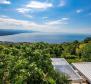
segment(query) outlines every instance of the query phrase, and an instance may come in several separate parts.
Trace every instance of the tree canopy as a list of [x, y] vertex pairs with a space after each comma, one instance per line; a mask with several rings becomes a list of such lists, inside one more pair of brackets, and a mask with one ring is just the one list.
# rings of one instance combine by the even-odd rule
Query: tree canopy
[[4, 42], [0, 42], [0, 84], [69, 84], [68, 78], [64, 73], [60, 73], [57, 71], [55, 71], [51, 63], [51, 59], [50, 58], [54, 57], [59, 58], [63, 57], [64, 58], [70, 63], [75, 62], [88, 61], [86, 62], [91, 61], [91, 41], [85, 42], [84, 41], [80, 42], [76, 40], [77, 41], [71, 42], [70, 42], [59, 44], [51, 44], [42, 42], [36, 43], [16, 43]]

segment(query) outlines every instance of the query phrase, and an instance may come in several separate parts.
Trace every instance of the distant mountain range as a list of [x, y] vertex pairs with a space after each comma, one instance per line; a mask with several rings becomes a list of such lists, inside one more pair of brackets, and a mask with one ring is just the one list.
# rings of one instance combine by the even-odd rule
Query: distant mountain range
[[10, 35], [22, 33], [31, 33], [35, 31], [27, 30], [21, 30], [9, 29], [0, 29], [0, 36]]

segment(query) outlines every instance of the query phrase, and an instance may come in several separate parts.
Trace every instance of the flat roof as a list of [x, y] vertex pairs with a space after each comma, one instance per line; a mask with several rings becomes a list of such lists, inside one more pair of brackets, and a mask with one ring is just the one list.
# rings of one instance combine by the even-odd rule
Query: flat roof
[[74, 81], [83, 79], [79, 76], [81, 75], [78, 75], [67, 61], [63, 58], [51, 58], [52, 62], [53, 67], [54, 65], [55, 70], [59, 70], [57, 71], [67, 74], [69, 76], [69, 80], [73, 80]]
[[91, 62], [83, 62], [79, 63], [72, 63], [72, 64], [77, 70], [83, 74], [83, 76], [85, 76], [87, 80], [91, 83]]

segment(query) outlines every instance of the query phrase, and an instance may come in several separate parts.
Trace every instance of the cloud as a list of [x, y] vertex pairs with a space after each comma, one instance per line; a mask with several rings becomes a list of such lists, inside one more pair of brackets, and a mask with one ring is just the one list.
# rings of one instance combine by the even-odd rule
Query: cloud
[[52, 3], [44, 2], [34, 1], [29, 2], [28, 4], [24, 5], [25, 6], [21, 8], [17, 8], [16, 10], [21, 13], [28, 13], [28, 12], [33, 10], [34, 9], [38, 10], [42, 10], [53, 7], [53, 4]]
[[28, 14], [31, 9], [27, 8], [19, 8], [17, 9], [16, 9], [19, 13], [23, 15], [25, 17], [30, 18], [34, 17], [32, 15]]
[[26, 17], [31, 18], [33, 16], [27, 13], [32, 12], [35, 10], [35, 11], [38, 10], [44, 10], [48, 8], [51, 8], [53, 6], [52, 3], [44, 2], [34, 1], [30, 1], [29, 3], [20, 8], [17, 8], [16, 11], [20, 13]]
[[78, 9], [77, 8], [76, 13], [78, 13], [78, 14], [83, 12], [83, 9]]
[[89, 28], [79, 28], [79, 30], [78, 32], [78, 28], [70, 28], [67, 26], [68, 27], [64, 26], [68, 24], [65, 24], [69, 22], [69, 18], [62, 18], [58, 20], [52, 21], [48, 21], [40, 24], [35, 22], [30, 21], [32, 22], [28, 21], [20, 20], [18, 20], [11, 18], [0, 18], [0, 29], [13, 29], [11, 28], [16, 29], [21, 29], [25, 30], [23, 29], [28, 30], [37, 31], [41, 32], [54, 33], [62, 33], [77, 34], [90, 34], [91, 36], [91, 31], [90, 33], [91, 29]]
[[32, 1], [26, 5], [27, 8], [34, 9], [45, 9], [49, 8], [53, 6], [52, 3], [44, 2], [34, 1]]
[[62, 19], [52, 21], [48, 21], [46, 24], [50, 25], [54, 25], [63, 24], [68, 24], [68, 22], [69, 18], [60, 18]]
[[11, 4], [11, 2], [7, 0], [0, 0], [0, 4]]
[[8, 16], [4, 15], [0, 15], [0, 17], [5, 18], [10, 18]]
[[17, 11], [24, 14], [25, 13], [27, 13], [31, 10], [27, 8], [19, 8], [15, 10], [17, 10]]
[[59, 6], [62, 7], [66, 5], [66, 0], [60, 0], [60, 2]]
[[[36, 22], [24, 21], [23, 20], [16, 20], [16, 19], [12, 19], [12, 18], [0, 18], [0, 23], [1, 25], [0, 26], [1, 26], [0, 28], [12, 28], [13, 25], [17, 29], [17, 28], [19, 26], [21, 29], [30, 29], [34, 31], [40, 31], [40, 32], [44, 32], [45, 29], [45, 32], [58, 32], [59, 30], [58, 30], [59, 28], [57, 28], [58, 25], [66, 24], [67, 22], [65, 22], [66, 21], [66, 19], [55, 20], [55, 21], [47, 21], [47, 22], [41, 23], [41, 24], [37, 23]], [[5, 25], [7, 25], [7, 27]], [[5, 27], [4, 27], [5, 26]], [[21, 26], [21, 27], [20, 27]]]
[[70, 19], [68, 18], [64, 18], [66, 17], [62, 18], [61, 20], [66, 21]]

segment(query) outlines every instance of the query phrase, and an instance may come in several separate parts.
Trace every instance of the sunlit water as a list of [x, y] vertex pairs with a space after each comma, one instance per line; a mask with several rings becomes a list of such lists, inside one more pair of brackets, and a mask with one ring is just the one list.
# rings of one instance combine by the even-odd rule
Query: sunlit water
[[89, 36], [90, 35], [85, 35], [71, 34], [60, 34], [46, 33], [21, 33], [23, 34], [10, 35], [4, 36], [0, 36], [0, 41], [4, 41], [15, 42], [32, 42], [30, 43], [35, 42], [43, 42], [41, 41], [51, 43], [56, 43], [69, 42], [76, 40], [79, 40], [80, 41]]

